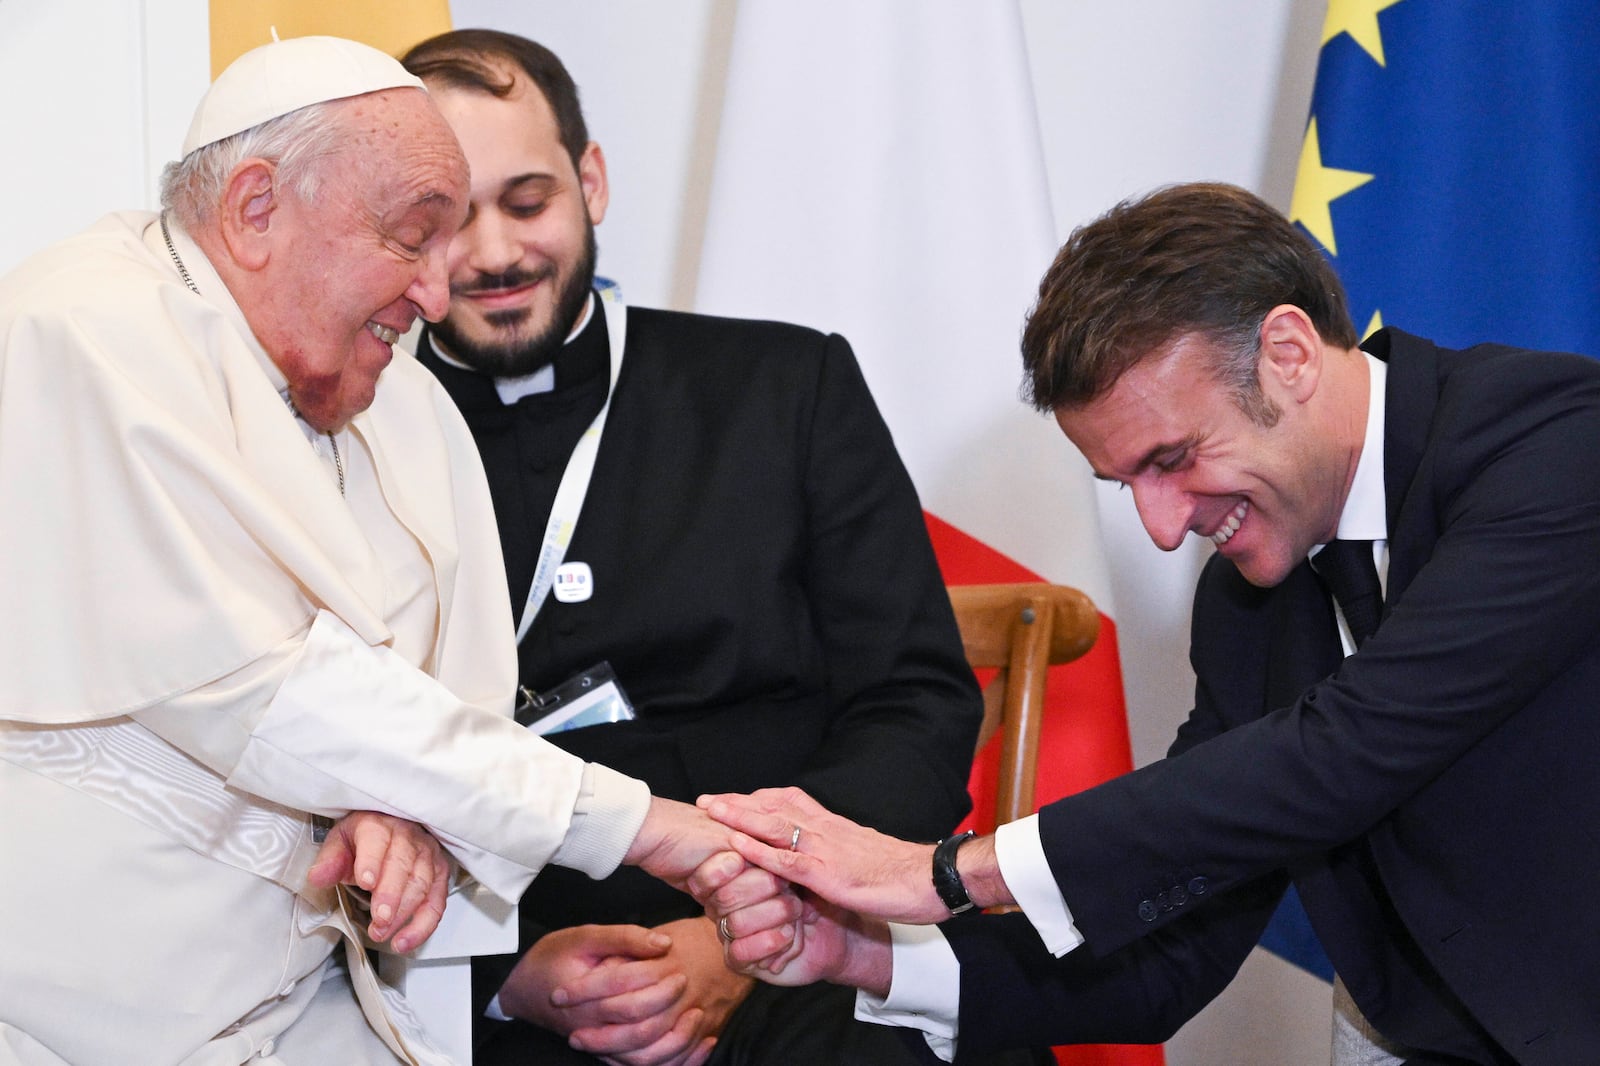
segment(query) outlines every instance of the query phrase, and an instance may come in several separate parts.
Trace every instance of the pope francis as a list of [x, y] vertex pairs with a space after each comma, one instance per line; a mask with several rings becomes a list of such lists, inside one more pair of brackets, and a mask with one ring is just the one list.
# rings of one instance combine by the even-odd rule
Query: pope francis
[[401, 997], [375, 979], [356, 933], [414, 948], [436, 925], [448, 882], [468, 875], [511, 902], [547, 862], [602, 876], [626, 861], [681, 884], [727, 837], [691, 808], [652, 799], [642, 784], [548, 747], [509, 720], [515, 661], [495, 525], [473, 440], [431, 375], [391, 347], [417, 317], [440, 318], [448, 305], [443, 252], [466, 212], [467, 164], [421, 85], [388, 56], [344, 40], [305, 37], [255, 49], [223, 72], [199, 106], [179, 160], [164, 174], [162, 214], [118, 213], [34, 257], [0, 282], [0, 939], [0, 1064], [437, 1063]]

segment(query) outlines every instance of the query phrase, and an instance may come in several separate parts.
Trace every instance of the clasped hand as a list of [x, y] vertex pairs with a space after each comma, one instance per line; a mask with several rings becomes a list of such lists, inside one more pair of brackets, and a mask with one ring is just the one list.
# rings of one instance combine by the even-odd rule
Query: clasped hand
[[324, 888], [343, 883], [370, 891], [372, 920], [367, 931], [372, 941], [380, 943], [393, 936], [393, 948], [401, 953], [413, 950], [434, 932], [443, 916], [446, 898], [454, 872], [454, 864], [437, 840], [420, 824], [374, 811], [356, 811], [336, 821], [318, 852], [307, 878], [313, 886]]
[[631, 925], [585, 925], [549, 931], [522, 957], [499, 991], [500, 1009], [568, 1038], [569, 1045], [619, 1066], [696, 1066], [708, 1057], [731, 1012], [745, 997], [753, 982], [724, 968], [715, 929], [704, 916], [667, 923], [652, 929]]
[[743, 859], [798, 887], [803, 907], [796, 934], [787, 948], [770, 923], [770, 910], [736, 908], [745, 901], [730, 877], [727, 897], [713, 891], [708, 904], [729, 914], [722, 926], [735, 938], [724, 951], [731, 966], [770, 982], [793, 986], [823, 979], [887, 995], [893, 969], [887, 920], [923, 925], [943, 920], [949, 913], [931, 887], [932, 846], [898, 840], [829, 812], [798, 788], [764, 789], [748, 795], [702, 796], [697, 805], [735, 831], [729, 841]]

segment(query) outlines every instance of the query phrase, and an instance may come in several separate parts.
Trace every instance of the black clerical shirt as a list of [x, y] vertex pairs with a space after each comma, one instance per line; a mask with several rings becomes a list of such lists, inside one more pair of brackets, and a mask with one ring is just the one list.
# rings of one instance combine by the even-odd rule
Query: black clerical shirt
[[494, 503], [511, 598], [513, 619], [521, 620], [549, 515], [568, 460], [584, 432], [604, 404], [609, 382], [609, 347], [605, 316], [596, 305], [583, 329], [560, 349], [554, 358], [555, 389], [528, 395], [509, 405], [502, 402], [492, 377], [449, 364], [440, 358], [427, 332], [419, 345], [418, 357], [439, 379], [468, 422], [482, 456]]

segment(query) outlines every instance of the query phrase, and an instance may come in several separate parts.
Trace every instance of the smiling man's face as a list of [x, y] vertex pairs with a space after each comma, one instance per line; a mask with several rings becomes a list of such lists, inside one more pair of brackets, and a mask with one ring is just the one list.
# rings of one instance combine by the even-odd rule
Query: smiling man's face
[[449, 247], [450, 307], [447, 319], [435, 329], [435, 337], [452, 356], [483, 372], [497, 376], [521, 376], [549, 363], [581, 315], [592, 284], [595, 261], [594, 226], [603, 218], [607, 197], [604, 161], [597, 145], [589, 144], [575, 166], [562, 141], [554, 113], [538, 88], [518, 72], [512, 92], [505, 99], [472, 89], [435, 85], [430, 92], [461, 144], [472, 171], [468, 218]]
[[1280, 380], [1270, 360], [1263, 360], [1261, 378], [1264, 395], [1278, 407], [1281, 418], [1271, 427], [1251, 419], [1212, 370], [1205, 339], [1192, 335], [1177, 339], [1128, 370], [1107, 393], [1086, 405], [1056, 411], [1057, 422], [1102, 479], [1118, 482], [1132, 491], [1140, 518], [1152, 540], [1164, 550], [1174, 550], [1190, 532], [1209, 538], [1252, 584], [1269, 588], [1281, 582], [1312, 548], [1334, 536], [1352, 468], [1347, 455], [1333, 447]]
[[393, 358], [393, 343], [420, 316], [439, 319], [448, 307], [446, 252], [461, 219], [467, 192], [467, 166], [453, 137], [424, 92], [400, 87], [343, 102], [338, 120], [346, 127], [347, 143], [321, 163], [317, 192], [307, 200], [284, 188], [276, 190], [277, 204], [270, 217], [271, 248], [258, 277], [252, 278], [251, 327], [288, 382], [291, 399], [306, 421], [320, 430], [336, 430], [373, 403], [378, 377]]

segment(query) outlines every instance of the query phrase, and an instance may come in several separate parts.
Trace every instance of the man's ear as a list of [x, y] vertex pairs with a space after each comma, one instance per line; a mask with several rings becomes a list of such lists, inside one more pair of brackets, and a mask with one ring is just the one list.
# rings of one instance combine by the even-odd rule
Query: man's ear
[[597, 225], [603, 220], [609, 199], [609, 189], [604, 156], [598, 143], [591, 141], [586, 146], [578, 161], [577, 171], [582, 192], [591, 224]]
[[1316, 392], [1322, 370], [1322, 344], [1320, 335], [1304, 310], [1294, 305], [1285, 304], [1272, 308], [1263, 319], [1259, 332], [1261, 351], [1260, 371], [1264, 383], [1273, 382], [1293, 400], [1303, 402]]
[[219, 209], [219, 230], [230, 257], [245, 270], [260, 270], [270, 260], [272, 216], [281, 203], [275, 186], [276, 166], [270, 161], [253, 157], [239, 163], [230, 174]]

